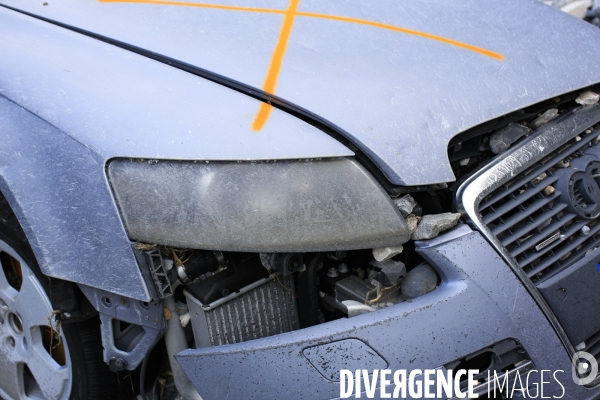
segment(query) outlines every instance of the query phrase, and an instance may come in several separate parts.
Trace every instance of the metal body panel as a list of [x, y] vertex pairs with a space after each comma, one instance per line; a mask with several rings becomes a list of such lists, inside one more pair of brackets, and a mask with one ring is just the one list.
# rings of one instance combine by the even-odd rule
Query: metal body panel
[[0, 88], [3, 95], [55, 126], [106, 160], [116, 157], [163, 159], [212, 160], [295, 159], [354, 155], [347, 148], [313, 127], [281, 111], [274, 110], [272, 124], [259, 132], [254, 132], [244, 121], [250, 120], [260, 102], [217, 84], [132, 53], [4, 8], [0, 8], [0, 28], [4, 39], [0, 45], [0, 54], [11, 54], [0, 62]]
[[[285, 54], [281, 59], [276, 87], [270, 90], [266, 77], [270, 75], [274, 53], [288, 1], [214, 0], [211, 4], [265, 9], [269, 11], [206, 8], [193, 1], [181, 1], [178, 5], [150, 4], [153, 0], [142, 0], [138, 2], [58, 0], [44, 7], [39, 1], [3, 0], [5, 4], [144, 48], [197, 66], [257, 88], [263, 88], [328, 120], [373, 159], [393, 184], [418, 185], [452, 181], [454, 177], [447, 158], [447, 143], [455, 135], [483, 122], [535, 103], [600, 81], [600, 53], [591, 51], [600, 44], [600, 33], [595, 27], [534, 0], [452, 2], [420, 0], [400, 5], [392, 0], [369, 4], [356, 0], [330, 2], [303, 0], [299, 3]], [[487, 50], [502, 57], [498, 59], [478, 52], [428, 38], [422, 34], [435, 35]], [[380, 26], [382, 24], [413, 30], [410, 34]], [[261, 130], [269, 130], [276, 121], [270, 118]], [[252, 124], [254, 114], [242, 123]]]
[[[441, 273], [443, 283], [435, 291], [416, 299], [373, 312], [268, 338], [214, 348], [192, 349], [181, 352], [177, 359], [203, 398], [220, 398], [227, 397], [262, 398], [266, 392], [270, 397], [335, 398], [339, 396], [339, 382], [325, 378], [303, 354], [310, 347], [347, 339], [361, 340], [386, 361], [390, 370], [437, 368], [505, 338], [514, 338], [520, 341], [530, 356], [537, 369], [564, 370], [557, 375], [564, 387], [568, 398], [586, 399], [598, 397], [600, 389], [590, 390], [575, 385], [572, 381], [570, 359], [561, 342], [533, 300], [505, 263], [480, 234], [462, 224], [453, 230], [429, 242], [425, 241], [417, 243], [418, 251]], [[561, 396], [562, 388], [555, 384], [545, 386], [544, 396]], [[345, 368], [339, 362], [335, 368]], [[219, 381], [219, 385], [205, 384]]]
[[15, 104], [0, 95], [0, 190], [9, 202], [27, 236], [42, 271], [47, 275], [106, 289], [111, 292], [142, 300], [149, 300], [147, 289], [104, 176], [103, 160], [96, 154], [56, 128]]
[[50, 276], [81, 283], [135, 299], [146, 300], [150, 298], [106, 180], [105, 164], [108, 159], [119, 156], [146, 158], [241, 160], [258, 158], [275, 159], [347, 156], [354, 154], [332, 138], [296, 118], [275, 109], [272, 126], [258, 133], [245, 124], [260, 102], [221, 86], [154, 61], [0, 7], [0, 118], [1, 122], [0, 188], [11, 204], [30, 241], [43, 272]]

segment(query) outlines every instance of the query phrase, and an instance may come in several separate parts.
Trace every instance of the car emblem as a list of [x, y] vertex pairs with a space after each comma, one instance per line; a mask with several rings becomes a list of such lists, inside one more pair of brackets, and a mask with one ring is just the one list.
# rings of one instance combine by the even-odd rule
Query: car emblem
[[561, 194], [561, 200], [567, 204], [570, 211], [585, 219], [596, 219], [600, 214], [600, 162], [591, 156], [583, 156], [571, 161], [572, 167], [568, 168], [556, 169], [555, 174], [559, 179], [556, 185]]

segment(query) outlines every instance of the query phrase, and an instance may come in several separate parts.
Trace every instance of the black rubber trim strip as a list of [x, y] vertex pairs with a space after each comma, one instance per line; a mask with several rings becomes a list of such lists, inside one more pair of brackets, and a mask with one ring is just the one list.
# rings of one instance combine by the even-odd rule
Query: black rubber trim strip
[[362, 150], [358, 144], [349, 139], [350, 135], [339, 127], [325, 119], [295, 104], [251, 86], [210, 71], [133, 45], [50, 19], [0, 3], [0, 6], [5, 8], [92, 38], [115, 46], [168, 65], [219, 84], [236, 91], [247, 95], [253, 98], [269, 104], [276, 108], [284, 111], [319, 129], [343, 144], [355, 153], [355, 157], [372, 175], [389, 194], [396, 194], [402, 191], [401, 186], [393, 185], [387, 178], [373, 160]]

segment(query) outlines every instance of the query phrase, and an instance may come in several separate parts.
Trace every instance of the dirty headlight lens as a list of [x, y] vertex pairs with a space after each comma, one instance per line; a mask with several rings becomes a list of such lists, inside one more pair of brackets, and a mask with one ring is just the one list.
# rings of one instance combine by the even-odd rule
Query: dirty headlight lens
[[354, 159], [342, 158], [313, 161], [240, 162], [202, 162], [113, 160], [108, 167], [108, 176], [130, 238], [139, 241], [164, 244], [176, 247], [234, 251], [265, 252], [295, 252], [345, 250], [396, 245], [408, 241], [409, 234], [405, 221], [386, 193]]

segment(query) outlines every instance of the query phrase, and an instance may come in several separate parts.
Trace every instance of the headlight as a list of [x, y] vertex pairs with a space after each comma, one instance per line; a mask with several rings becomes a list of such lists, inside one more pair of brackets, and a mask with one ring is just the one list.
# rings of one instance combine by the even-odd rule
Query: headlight
[[346, 158], [314, 161], [241, 162], [203, 162], [112, 160], [108, 168], [108, 175], [130, 238], [139, 241], [164, 244], [176, 247], [234, 251], [269, 252], [295, 252], [345, 250], [389, 246], [406, 242], [410, 237], [405, 221], [386, 193], [355, 160]]

